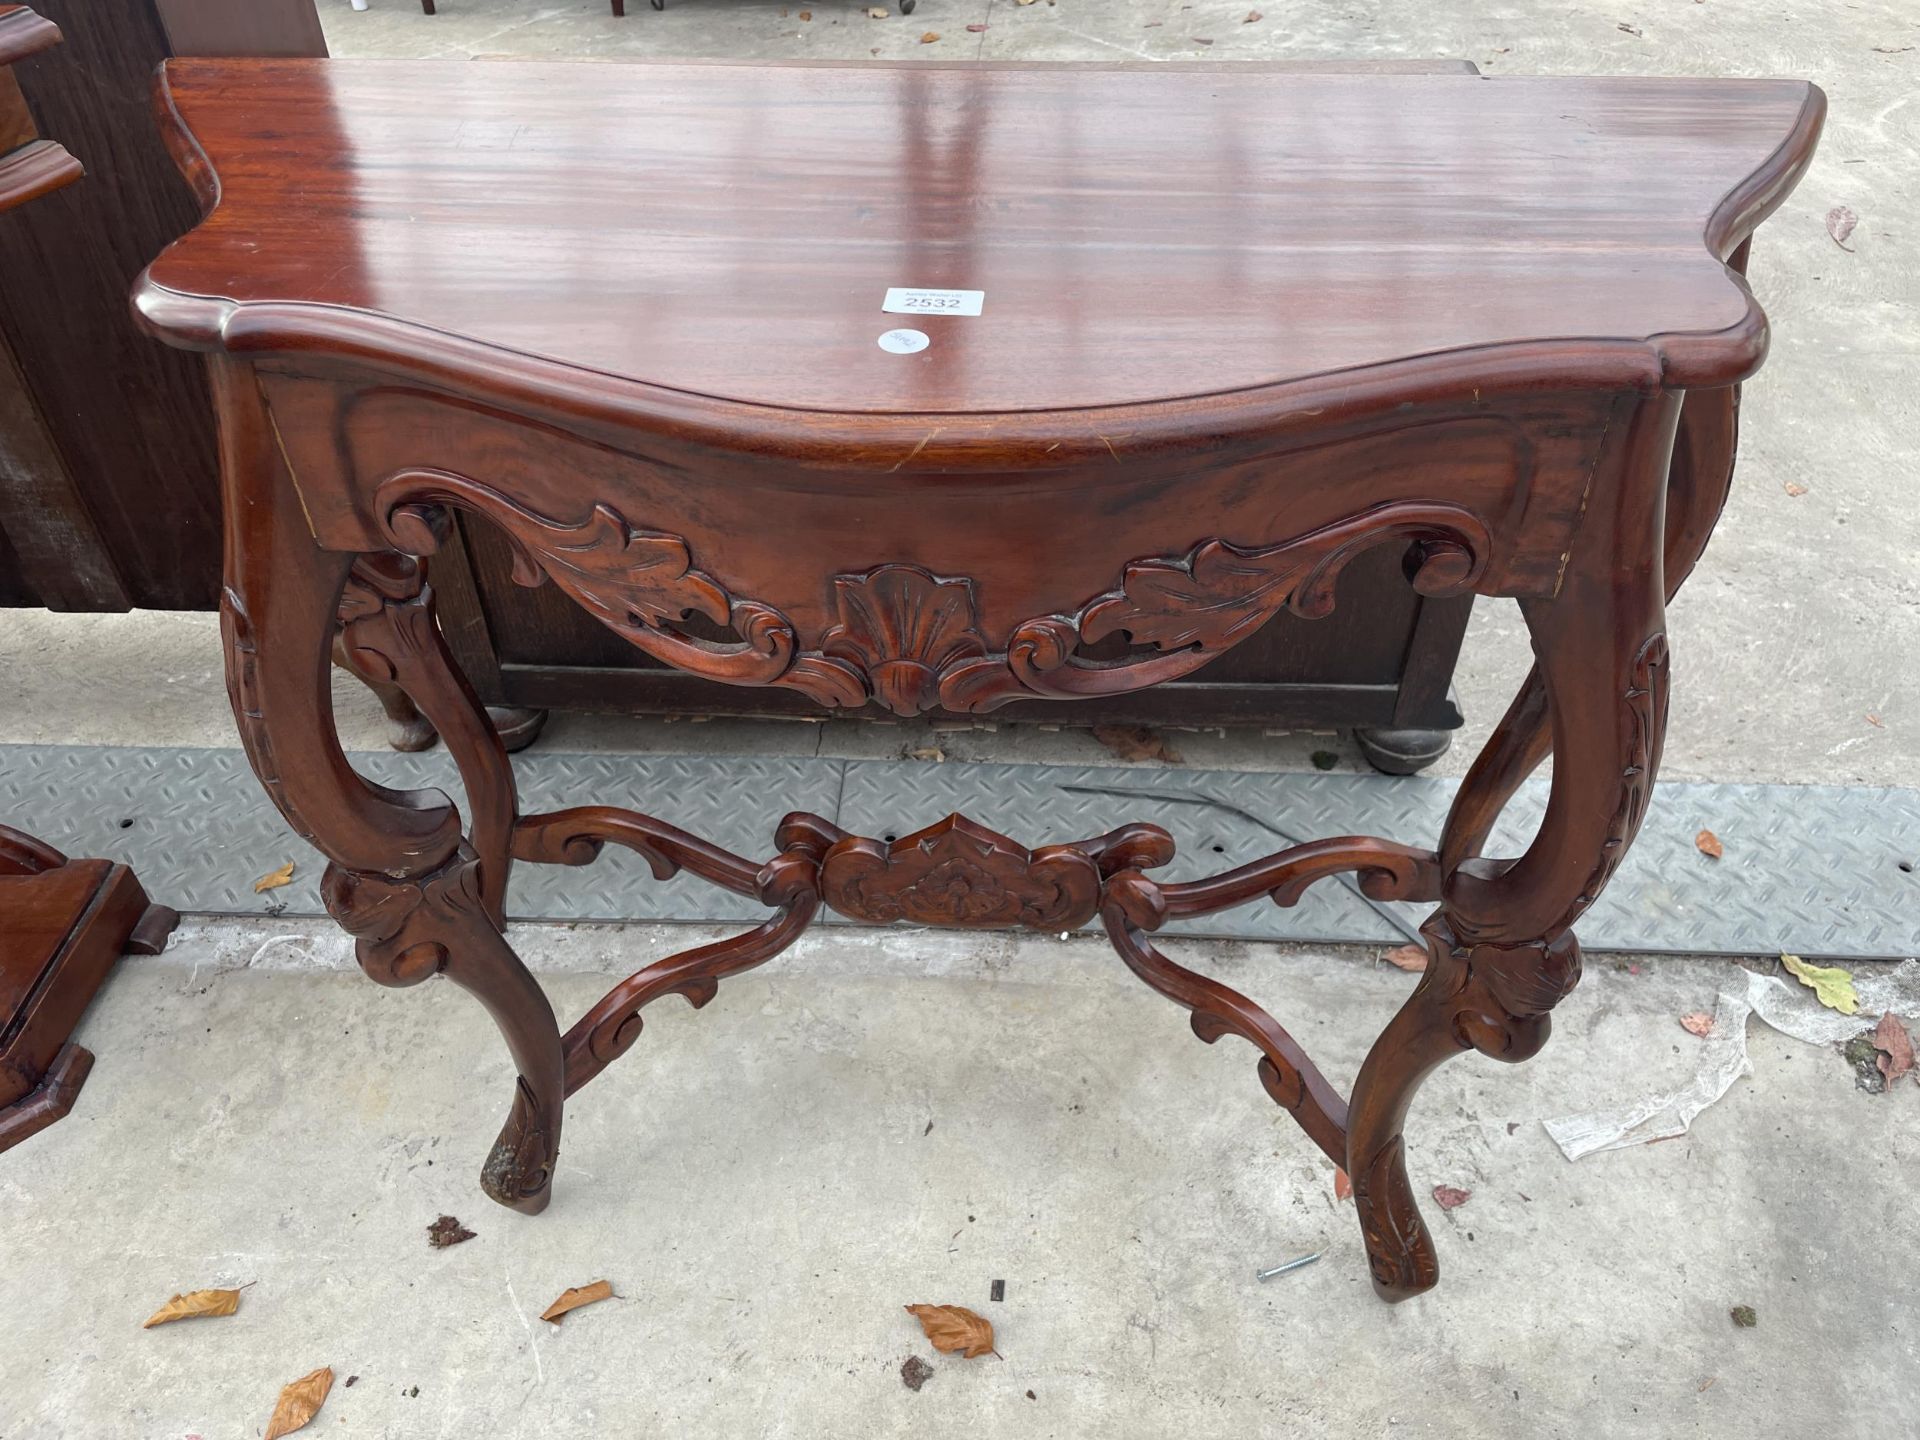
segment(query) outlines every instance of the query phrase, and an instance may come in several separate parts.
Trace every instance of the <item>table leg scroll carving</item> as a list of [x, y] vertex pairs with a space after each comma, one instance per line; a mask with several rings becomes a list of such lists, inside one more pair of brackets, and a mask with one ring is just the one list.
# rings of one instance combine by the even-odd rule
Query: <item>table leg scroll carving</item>
[[[1231, 1033], [1249, 1041], [1262, 1053], [1258, 1073], [1265, 1089], [1337, 1165], [1346, 1162], [1348, 1106], [1287, 1031], [1268, 1012], [1241, 993], [1180, 966], [1158, 950], [1147, 937], [1169, 920], [1207, 914], [1266, 895], [1281, 906], [1293, 906], [1314, 881], [1342, 872], [1358, 872], [1363, 893], [1380, 900], [1437, 899], [1441, 890], [1435, 854], [1371, 837], [1341, 837], [1299, 845], [1221, 875], [1190, 882], [1161, 883], [1132, 868], [1108, 882], [1102, 915], [1110, 940], [1125, 963], [1145, 984], [1191, 1012], [1190, 1027], [1207, 1044]], [[1171, 845], [1155, 864], [1171, 859]]]
[[346, 653], [354, 672], [399, 688], [440, 735], [458, 766], [470, 808], [470, 840], [480, 860], [483, 903], [497, 926], [505, 927], [504, 900], [510, 870], [512, 833], [517, 807], [516, 787], [506, 749], [482, 705], [446, 647], [438, 626], [425, 560], [394, 553], [363, 555], [354, 561], [341, 596], [339, 649]]
[[643, 1007], [666, 994], [681, 994], [698, 1010], [715, 997], [720, 979], [766, 963], [790, 946], [810, 925], [820, 905], [819, 861], [842, 832], [817, 817], [797, 812], [783, 820], [775, 833], [780, 852], [763, 866], [757, 866], [651, 817], [604, 807], [585, 807], [521, 820], [516, 839], [516, 852], [528, 860], [579, 865], [591, 862], [609, 841], [634, 849], [649, 861], [656, 879], [667, 879], [684, 868], [724, 888], [755, 897], [777, 913], [747, 933], [667, 957], [623, 980], [571, 1027], [563, 1039], [567, 1095], [575, 1092], [636, 1043], [643, 1029]]
[[380, 984], [404, 988], [442, 973], [480, 1000], [501, 1030], [519, 1071], [510, 1115], [482, 1168], [482, 1189], [497, 1202], [530, 1214], [545, 1209], [559, 1144], [564, 1094], [564, 1063], [552, 1009], [538, 983], [509, 947], [488, 909], [482, 890], [482, 862], [466, 845], [434, 871], [399, 879], [329, 867], [322, 886], [329, 913], [354, 937], [361, 968]]
[[[459, 814], [439, 791], [401, 792], [372, 785], [354, 771], [340, 748], [330, 706], [329, 663], [343, 597], [352, 586], [349, 644], [381, 657], [446, 733], [484, 734], [486, 722], [440, 645], [423, 576], [401, 557], [358, 557], [317, 548], [249, 367], [217, 356], [212, 363], [228, 521], [221, 616], [229, 692], [248, 759], [284, 818], [331, 861], [322, 889], [331, 911], [355, 937], [362, 967], [383, 983], [405, 986], [441, 973], [477, 997], [500, 1026], [520, 1071], [512, 1113], [482, 1176], [489, 1195], [524, 1212], [544, 1208], [559, 1136], [564, 1071], [558, 1026], [538, 985], [506, 943], [487, 895], [490, 874], [505, 875], [462, 839]], [[485, 761], [468, 781], [483, 808], [509, 779], [483, 773]], [[456, 706], [463, 698], [476, 712], [462, 719]]]
[[[1651, 795], [1667, 718], [1668, 647], [1664, 628], [1663, 505], [1679, 396], [1661, 395], [1633, 402], [1597, 461], [1588, 505], [1602, 519], [1585, 542], [1576, 536], [1557, 597], [1522, 602], [1538, 661], [1533, 676], [1461, 786], [1442, 841], [1442, 907], [1423, 927], [1431, 959], [1414, 992], [1373, 1046], [1357, 1079], [1351, 1102], [1348, 1161], [1376, 1290], [1386, 1300], [1406, 1299], [1435, 1285], [1439, 1266], [1407, 1178], [1401, 1129], [1416, 1087], [1444, 1060], [1470, 1049], [1507, 1062], [1537, 1054], [1550, 1032], [1549, 1012], [1580, 978], [1580, 950], [1570, 927], [1601, 892], [1634, 839]], [[1478, 858], [1485, 836], [1536, 755], [1550, 748], [1556, 762], [1546, 814], [1528, 851], [1514, 861]]]

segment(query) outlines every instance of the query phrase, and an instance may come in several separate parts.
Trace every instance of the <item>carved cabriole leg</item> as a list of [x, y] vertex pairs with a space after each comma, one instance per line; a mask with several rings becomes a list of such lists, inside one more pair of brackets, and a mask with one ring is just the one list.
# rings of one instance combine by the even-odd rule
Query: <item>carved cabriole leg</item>
[[[322, 886], [329, 911], [358, 940], [357, 953], [365, 972], [385, 985], [409, 985], [442, 972], [485, 1005], [503, 1032], [520, 1072], [515, 1103], [483, 1172], [483, 1186], [496, 1201], [531, 1213], [545, 1207], [560, 1133], [564, 1072], [558, 1027], [541, 989], [507, 945], [483, 895], [483, 875], [504, 875], [504, 854], [493, 869], [462, 840], [459, 813], [440, 792], [397, 792], [370, 784], [352, 770], [340, 748], [331, 713], [329, 665], [339, 606], [357, 557], [318, 549], [277, 445], [250, 366], [217, 356], [210, 363], [219, 421], [227, 523], [222, 621], [230, 696], [250, 763], [289, 824], [332, 861]], [[457, 724], [452, 698], [464, 692], [456, 676], [432, 674], [438, 644], [425, 593], [368, 611], [368, 631], [391, 651], [407, 651], [406, 667], [419, 684], [414, 697], [443, 730]], [[364, 581], [400, 573], [390, 559], [360, 573]]]
[[[1663, 564], [1666, 481], [1681, 399], [1676, 393], [1623, 399], [1598, 458], [1583, 518], [1555, 598], [1522, 601], [1536, 655], [1537, 697], [1523, 694], [1462, 785], [1442, 842], [1442, 909], [1423, 926], [1431, 960], [1418, 986], [1369, 1052], [1349, 1106], [1348, 1164], [1376, 1290], [1386, 1300], [1403, 1300], [1436, 1284], [1439, 1266], [1406, 1177], [1401, 1131], [1409, 1103], [1423, 1078], [1444, 1060], [1469, 1048], [1508, 1062], [1537, 1054], [1550, 1032], [1549, 1010], [1579, 981], [1580, 952], [1570, 927], [1606, 884], [1639, 828], [1656, 773], [1666, 718], [1667, 680]], [[1477, 858], [1478, 847], [1537, 748], [1526, 728], [1543, 721], [1556, 762], [1549, 801], [1538, 835], [1522, 857], [1509, 861]]]
[[[1731, 491], [1737, 447], [1740, 386], [1685, 393], [1668, 462], [1663, 546], [1664, 595], [1670, 605], [1701, 557]], [[1472, 769], [1478, 782], [1461, 790], [1462, 798], [1472, 792], [1471, 805], [1457, 808], [1442, 848], [1442, 862], [1449, 871], [1462, 860], [1479, 854], [1499, 814], [1517, 790], [1553, 750], [1543, 680], [1537, 666], [1530, 673]], [[1727, 262], [1737, 273], [1745, 274], [1750, 244], [1743, 241]]]
[[443, 738], [460, 771], [470, 807], [470, 840], [480, 861], [482, 898], [496, 925], [505, 928], [504, 899], [511, 866], [512, 833], [517, 814], [517, 792], [507, 752], [485, 710], [446, 647], [436, 620], [425, 560], [395, 554], [361, 556], [352, 565], [339, 609], [341, 624], [339, 643], [355, 672], [399, 688]]

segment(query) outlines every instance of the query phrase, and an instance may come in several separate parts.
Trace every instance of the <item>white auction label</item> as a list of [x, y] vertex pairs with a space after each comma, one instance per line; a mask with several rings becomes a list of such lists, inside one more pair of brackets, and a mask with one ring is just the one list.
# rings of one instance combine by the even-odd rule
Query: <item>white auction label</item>
[[907, 314], [939, 314], [961, 316], [981, 316], [985, 291], [975, 290], [922, 289], [901, 287], [887, 289], [882, 308], [884, 312]]
[[931, 340], [925, 333], [915, 329], [902, 328], [888, 331], [880, 335], [877, 342], [881, 349], [898, 354], [911, 354], [927, 349]]

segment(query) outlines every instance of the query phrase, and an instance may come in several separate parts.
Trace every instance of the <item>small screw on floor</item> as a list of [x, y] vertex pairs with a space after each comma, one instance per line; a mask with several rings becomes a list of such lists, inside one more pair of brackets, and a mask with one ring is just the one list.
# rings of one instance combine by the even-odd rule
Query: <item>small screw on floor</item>
[[1316, 1252], [1311, 1254], [1288, 1261], [1272, 1268], [1256, 1271], [1256, 1280], [1265, 1281], [1288, 1272], [1300, 1269], [1319, 1260], [1324, 1252]]

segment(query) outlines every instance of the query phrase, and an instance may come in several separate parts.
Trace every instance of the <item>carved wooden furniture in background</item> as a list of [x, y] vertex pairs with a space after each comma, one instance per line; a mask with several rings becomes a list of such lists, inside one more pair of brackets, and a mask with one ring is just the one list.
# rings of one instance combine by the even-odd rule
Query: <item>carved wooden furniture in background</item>
[[[223, 614], [232, 696], [249, 758], [290, 823], [331, 858], [323, 892], [373, 978], [397, 986], [445, 974], [492, 1011], [520, 1071], [511, 1115], [482, 1174], [489, 1195], [526, 1212], [547, 1204], [566, 1097], [637, 1039], [645, 1005], [670, 992], [703, 1006], [723, 977], [771, 958], [827, 906], [858, 920], [1061, 929], [1099, 917], [1128, 966], [1190, 1013], [1199, 1037], [1249, 1040], [1266, 1089], [1353, 1180], [1376, 1289], [1397, 1300], [1434, 1285], [1438, 1266], [1407, 1181], [1400, 1126], [1423, 1075], [1468, 1048], [1510, 1062], [1535, 1054], [1580, 965], [1573, 929], [1635, 837], [1658, 765], [1670, 666], [1663, 605], [1706, 541], [1731, 476], [1734, 388], [1763, 358], [1767, 323], [1731, 261], [1807, 165], [1824, 110], [1802, 82], [1280, 75], [1259, 67], [555, 66], [174, 62], [163, 79], [172, 146], [210, 212], [139, 284], [137, 307], [157, 335], [208, 353], [220, 418], [228, 526]], [[1317, 616], [1362, 551], [1389, 552], [1421, 594], [1517, 597], [1539, 665], [1466, 779], [1437, 853], [1365, 836], [1316, 841], [1197, 882], [1158, 879], [1174, 841], [1149, 824], [1034, 846], [954, 817], [890, 842], [791, 815], [764, 863], [726, 853], [650, 815], [593, 807], [523, 817], [502, 750], [436, 628], [428, 573], [458, 514], [510, 546], [522, 584], [550, 584], [619, 638], [698, 676], [903, 713], [1120, 693], [1184, 676], [1282, 610]], [[1425, 929], [1432, 962], [1342, 1098], [1272, 1015], [1156, 948], [1165, 922], [1267, 897], [1285, 906], [1318, 878], [1347, 870], [1374, 896], [1438, 903]], [[500, 927], [513, 862], [586, 864], [609, 842], [762, 902], [770, 916], [747, 935], [654, 962], [564, 1031]], [[323, 683], [339, 616], [346, 646], [410, 694], [456, 755], [471, 808], [367, 785], [340, 754]], [[1498, 811], [1551, 749], [1553, 790], [1537, 840], [1517, 859], [1480, 855]], [[879, 308], [890, 285], [984, 290], [983, 314], [907, 320]], [[929, 337], [903, 354], [876, 341], [903, 324]], [[945, 140], [916, 163], [905, 137], [936, 132]]]
[[[0, 823], [0, 1151], [67, 1115], [93, 1063], [93, 1055], [68, 1038], [121, 952], [158, 953], [177, 920], [173, 911], [150, 903], [132, 872], [106, 860], [71, 860], [40, 840]], [[40, 135], [9, 66], [60, 42], [59, 29], [25, 6], [0, 5], [0, 184], [0, 210], [9, 210], [81, 178], [83, 168], [61, 145]], [[34, 282], [34, 276], [9, 272], [6, 289]], [[0, 380], [19, 379], [17, 369]], [[32, 464], [35, 454], [15, 457]]]
[[25, 833], [0, 825], [0, 1023], [0, 1150], [5, 1150], [67, 1114], [92, 1066], [94, 1055], [68, 1039], [121, 953], [159, 954], [179, 917], [169, 908], [152, 904], [128, 867], [104, 860], [71, 860]]

